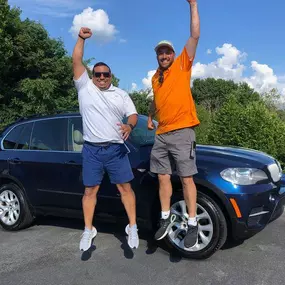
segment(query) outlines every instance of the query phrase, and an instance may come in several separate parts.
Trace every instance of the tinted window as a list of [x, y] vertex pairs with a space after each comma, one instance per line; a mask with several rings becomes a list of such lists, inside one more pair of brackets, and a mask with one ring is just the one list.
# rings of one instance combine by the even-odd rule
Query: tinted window
[[[136, 126], [132, 132], [129, 138], [131, 142], [141, 145], [152, 144], [154, 143], [155, 135], [156, 130], [148, 130], [147, 125], [147, 118], [145, 117], [139, 117], [138, 122]], [[155, 122], [154, 122], [155, 124], [157, 123]]]
[[5, 139], [3, 143], [4, 148], [7, 149], [29, 149], [31, 132], [32, 130], [33, 123], [29, 123], [27, 124], [23, 124], [16, 127], [11, 131]]
[[68, 137], [68, 150], [71, 151], [81, 152], [82, 150], [83, 145], [84, 141], [83, 139], [83, 135], [82, 118], [80, 117], [69, 118]]
[[20, 135], [17, 142], [17, 149], [29, 149], [30, 147], [30, 142], [31, 134], [33, 126], [33, 123], [28, 123], [30, 124], [25, 124], [25, 126]]
[[46, 119], [48, 120], [36, 121], [34, 127], [31, 142], [31, 149], [35, 150], [50, 151], [63, 151], [67, 150], [66, 144], [67, 145], [66, 141], [67, 136], [66, 134], [67, 128], [66, 123], [67, 125], [67, 119]]

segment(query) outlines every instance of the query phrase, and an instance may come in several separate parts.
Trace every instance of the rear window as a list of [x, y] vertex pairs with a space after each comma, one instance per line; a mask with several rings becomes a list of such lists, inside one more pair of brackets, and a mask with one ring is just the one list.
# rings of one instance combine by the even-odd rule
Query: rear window
[[22, 124], [15, 127], [10, 131], [6, 137], [3, 142], [3, 145], [4, 149], [29, 149], [30, 145], [30, 140], [33, 123], [29, 123], [25, 124]]
[[[148, 130], [147, 125], [147, 117], [143, 116], [141, 117], [139, 117], [138, 120], [137, 124], [133, 131], [131, 133], [129, 139], [131, 142], [141, 146], [146, 145], [151, 145], [154, 143], [155, 137], [156, 129], [152, 130]], [[157, 125], [157, 124], [154, 120], [154, 124]]]

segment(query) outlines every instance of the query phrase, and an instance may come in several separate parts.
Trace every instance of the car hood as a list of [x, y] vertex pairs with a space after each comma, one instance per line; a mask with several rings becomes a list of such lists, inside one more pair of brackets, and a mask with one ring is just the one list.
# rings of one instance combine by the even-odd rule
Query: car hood
[[226, 159], [229, 162], [236, 163], [253, 164], [257, 164], [268, 165], [276, 162], [276, 160], [271, 156], [263, 152], [251, 149], [244, 148], [240, 147], [231, 147], [203, 145], [197, 145], [197, 156], [204, 160], [208, 158], [209, 160], [213, 159], [217, 160], [218, 158], [221, 162]]

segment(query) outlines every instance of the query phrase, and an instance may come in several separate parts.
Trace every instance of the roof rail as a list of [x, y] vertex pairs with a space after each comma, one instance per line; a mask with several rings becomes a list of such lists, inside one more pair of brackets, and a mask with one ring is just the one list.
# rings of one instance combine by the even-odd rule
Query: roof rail
[[73, 108], [75, 109], [60, 110], [53, 111], [57, 114], [66, 113], [74, 113], [79, 112], [79, 108]]

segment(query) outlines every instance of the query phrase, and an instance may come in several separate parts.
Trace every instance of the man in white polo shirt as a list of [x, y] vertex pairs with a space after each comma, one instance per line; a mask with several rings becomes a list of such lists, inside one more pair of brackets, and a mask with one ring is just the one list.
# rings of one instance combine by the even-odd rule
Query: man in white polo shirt
[[[131, 248], [138, 248], [139, 240], [137, 232], [136, 217], [135, 195], [129, 182], [133, 179], [133, 174], [128, 157], [128, 149], [124, 142], [128, 137], [137, 122], [137, 111], [131, 99], [127, 93], [111, 84], [112, 76], [111, 71], [108, 65], [102, 62], [98, 63], [94, 66], [92, 79], [90, 79], [85, 67], [82, 62], [83, 57], [84, 43], [86, 39], [91, 37], [93, 32], [88, 28], [81, 28], [73, 53], [73, 61], [74, 81], [78, 94], [79, 106], [83, 124], [83, 134], [84, 144], [82, 152], [83, 160], [83, 181], [85, 188], [85, 192], [82, 200], [85, 226], [80, 243], [80, 250], [85, 251], [89, 249], [92, 243], [92, 239], [96, 236], [97, 230], [92, 224], [97, 198], [97, 194], [105, 171], [108, 173], [111, 183], [116, 184], [129, 219], [129, 223], [125, 230], [128, 235], [128, 243]], [[127, 118], [127, 125], [121, 122], [125, 115]]]

